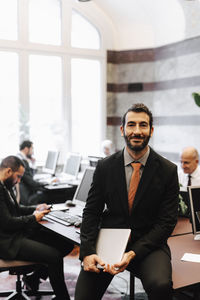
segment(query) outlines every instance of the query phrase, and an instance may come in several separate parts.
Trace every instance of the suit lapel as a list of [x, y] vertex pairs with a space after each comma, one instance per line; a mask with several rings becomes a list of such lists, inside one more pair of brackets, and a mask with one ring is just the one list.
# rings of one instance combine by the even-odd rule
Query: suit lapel
[[128, 201], [127, 188], [125, 175], [124, 160], [124, 155], [122, 150], [121, 152], [117, 153], [114, 163], [113, 169], [114, 171], [113, 178], [112, 182], [114, 183], [116, 191], [117, 191], [117, 196], [119, 200], [119, 204], [122, 208], [122, 209], [127, 216], [129, 215], [128, 208]]
[[141, 179], [139, 183], [138, 189], [133, 203], [133, 210], [141, 200], [143, 196], [144, 193], [148, 187], [151, 182], [151, 181], [155, 174], [158, 166], [155, 153], [152, 149], [150, 149], [150, 153], [144, 169]]
[[[9, 208], [16, 212], [18, 209], [18, 204], [16, 200], [16, 198], [13, 191], [10, 191], [10, 196], [9, 193], [5, 186], [3, 184], [2, 186], [6, 195], [5, 199], [7, 202]], [[11, 198], [12, 196], [12, 200]]]

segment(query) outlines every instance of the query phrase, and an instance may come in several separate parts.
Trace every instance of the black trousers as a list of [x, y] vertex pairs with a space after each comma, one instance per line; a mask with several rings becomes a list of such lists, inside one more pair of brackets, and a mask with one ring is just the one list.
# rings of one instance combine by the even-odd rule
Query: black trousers
[[15, 259], [37, 262], [46, 265], [47, 267], [48, 274], [45, 274], [45, 268], [42, 268], [36, 271], [39, 278], [39, 276], [44, 279], [48, 275], [53, 289], [57, 299], [64, 300], [68, 300], [70, 299], [64, 278], [63, 257], [70, 253], [74, 246], [65, 239], [65, 238], [38, 225], [38, 227], [31, 233], [27, 234], [22, 240], [20, 249]]
[[[169, 255], [160, 249], [155, 251], [154, 251], [148, 255], [139, 263], [134, 262], [134, 259], [128, 266], [127, 270], [132, 272], [135, 276], [141, 279], [144, 288], [148, 296], [148, 300], [172, 300], [172, 274], [171, 261]], [[90, 299], [95, 300], [101, 300], [108, 286], [114, 277], [108, 273], [100, 272], [99, 274], [91, 272], [87, 272], [81, 269], [78, 279], [75, 292], [75, 300], [86, 300]]]

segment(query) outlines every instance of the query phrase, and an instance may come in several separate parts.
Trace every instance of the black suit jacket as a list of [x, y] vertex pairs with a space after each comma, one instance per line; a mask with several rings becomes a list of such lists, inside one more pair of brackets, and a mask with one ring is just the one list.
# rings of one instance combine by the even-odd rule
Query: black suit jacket
[[33, 179], [33, 171], [30, 167], [28, 162], [24, 159], [23, 158], [23, 162], [25, 166], [25, 171], [23, 176], [19, 185], [20, 189], [20, 203], [21, 203], [27, 206], [29, 197], [30, 197], [35, 194], [38, 190], [42, 190], [42, 186], [43, 188], [44, 184], [38, 182]]
[[16, 200], [14, 194], [12, 194], [14, 201], [10, 199], [10, 197], [5, 187], [0, 183], [0, 257], [4, 259], [14, 259], [20, 247], [21, 241], [27, 234], [28, 230], [29, 230], [35, 226], [38, 226], [34, 215], [32, 214], [35, 209], [35, 206], [28, 206], [30, 207], [19, 205]]
[[128, 204], [128, 200], [124, 164], [124, 158], [123, 151], [116, 153], [111, 156], [99, 161], [95, 171], [93, 180], [86, 204], [83, 214], [83, 220], [81, 228], [81, 238], [80, 259], [87, 255], [95, 254], [95, 244], [99, 227], [110, 228], [132, 228], [131, 239], [126, 250], [133, 250], [136, 254], [136, 261], [141, 259], [156, 248], [162, 248], [170, 254], [167, 244], [167, 240], [174, 228], [177, 221], [179, 184], [178, 183], [177, 169], [176, 165], [159, 155], [150, 148], [150, 153], [143, 172], [134, 201], [133, 206], [132, 213], [129, 215]]

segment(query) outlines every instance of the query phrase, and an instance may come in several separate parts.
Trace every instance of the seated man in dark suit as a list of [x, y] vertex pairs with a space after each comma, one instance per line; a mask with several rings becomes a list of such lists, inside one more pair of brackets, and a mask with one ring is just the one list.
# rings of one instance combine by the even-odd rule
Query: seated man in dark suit
[[69, 300], [70, 298], [65, 284], [63, 266], [63, 257], [70, 253], [74, 246], [57, 234], [46, 229], [39, 224], [44, 215], [50, 212], [49, 206], [46, 204], [41, 204], [37, 206], [24, 206], [17, 203], [13, 189], [16, 184], [19, 183], [24, 173], [24, 164], [17, 156], [8, 156], [1, 161], [0, 168], [0, 257], [9, 260], [21, 260], [37, 262], [43, 264], [44, 264], [29, 277], [24, 278], [25, 283], [33, 290], [37, 290], [41, 278], [46, 279], [48, 275], [57, 300]]
[[[141, 279], [149, 300], [172, 300], [172, 270], [170, 252], [167, 241], [173, 230], [177, 221], [179, 184], [176, 165], [161, 156], [147, 145], [153, 133], [153, 117], [149, 109], [143, 103], [134, 105], [127, 110], [122, 119], [121, 134], [126, 142], [124, 149], [102, 160], [98, 161], [84, 211], [81, 229], [81, 236], [80, 259], [84, 262], [78, 279], [75, 294], [75, 300], [98, 300], [102, 298], [106, 289], [115, 275], [127, 269]], [[121, 261], [109, 266], [96, 253], [96, 240], [100, 228], [131, 228], [131, 233], [126, 251]], [[99, 269], [98, 264], [104, 269]]]
[[44, 193], [42, 187], [43, 189], [44, 184], [38, 182], [33, 179], [34, 173], [34, 169], [33, 169], [31, 164], [33, 163], [32, 159], [33, 151], [33, 144], [31, 141], [27, 140], [23, 141], [20, 145], [20, 151], [17, 156], [23, 161], [25, 168], [25, 172], [23, 177], [19, 185], [20, 191], [20, 203], [24, 205], [29, 205], [41, 203], [45, 201], [46, 202], [47, 201], [45, 193]]

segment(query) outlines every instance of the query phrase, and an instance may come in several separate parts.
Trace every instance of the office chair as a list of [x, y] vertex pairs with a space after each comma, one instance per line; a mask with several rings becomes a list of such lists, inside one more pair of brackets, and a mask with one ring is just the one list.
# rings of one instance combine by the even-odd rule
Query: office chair
[[16, 289], [14, 290], [4, 291], [0, 291], [0, 297], [7, 297], [6, 300], [15, 299], [21, 300], [23, 299], [30, 300], [30, 297], [27, 296], [37, 296], [37, 300], [38, 298], [39, 300], [42, 295], [50, 295], [54, 294], [52, 290], [44, 290], [35, 292], [23, 289], [23, 285], [22, 283], [21, 276], [30, 272], [37, 264], [38, 263], [24, 261], [12, 260], [6, 260], [0, 259], [0, 272], [7, 271], [12, 275], [16, 275], [17, 276], [16, 281]]

